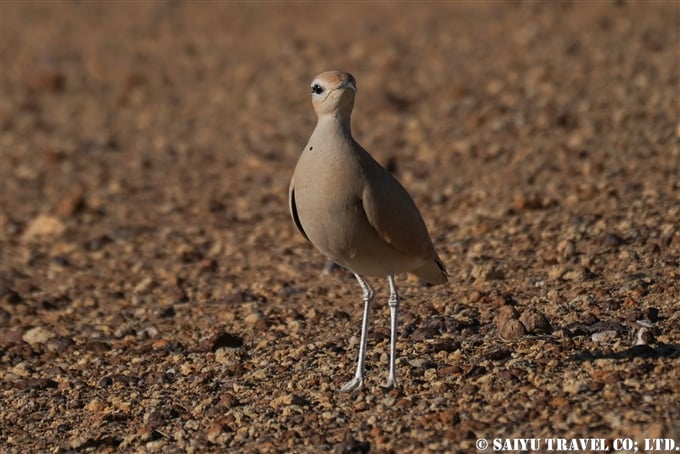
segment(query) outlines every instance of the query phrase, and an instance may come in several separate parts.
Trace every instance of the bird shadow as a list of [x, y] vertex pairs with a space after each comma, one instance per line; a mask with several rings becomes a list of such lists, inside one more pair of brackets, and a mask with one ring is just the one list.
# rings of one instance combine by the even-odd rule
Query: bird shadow
[[668, 359], [680, 358], [680, 345], [676, 344], [670, 344], [658, 343], [654, 346], [646, 345], [637, 345], [622, 351], [614, 352], [604, 352], [598, 349], [593, 351], [585, 350], [571, 357], [571, 361], [587, 362], [599, 359], [619, 359], [631, 360], [637, 358], [651, 359], [660, 358], [670, 358]]

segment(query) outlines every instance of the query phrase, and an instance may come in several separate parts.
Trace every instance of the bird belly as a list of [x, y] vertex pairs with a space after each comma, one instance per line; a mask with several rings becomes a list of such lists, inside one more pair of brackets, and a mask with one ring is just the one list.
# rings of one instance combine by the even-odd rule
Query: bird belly
[[298, 213], [305, 232], [314, 246], [321, 252], [335, 262], [358, 274], [372, 276], [383, 276], [411, 271], [420, 267], [426, 262], [425, 258], [409, 256], [398, 251], [381, 238], [367, 219], [360, 199], [333, 197], [327, 192], [319, 190], [298, 190], [295, 195], [298, 202]]

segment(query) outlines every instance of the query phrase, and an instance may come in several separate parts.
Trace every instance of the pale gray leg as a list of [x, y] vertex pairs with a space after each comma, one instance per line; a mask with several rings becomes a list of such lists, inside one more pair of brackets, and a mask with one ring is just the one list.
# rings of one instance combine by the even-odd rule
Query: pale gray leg
[[396, 375], [396, 354], [397, 332], [397, 323], [399, 303], [400, 299], [395, 284], [393, 275], [389, 275], [388, 279], [390, 291], [390, 295], [388, 301], [390, 312], [391, 331], [390, 342], [390, 354], [389, 373], [387, 381], [385, 385], [386, 388], [393, 388], [397, 386]]
[[357, 366], [354, 378], [351, 380], [340, 389], [341, 392], [348, 392], [356, 390], [360, 390], [363, 386], [364, 368], [369, 323], [374, 297], [374, 290], [366, 280], [356, 273], [354, 275], [359, 283], [363, 292], [364, 310], [359, 351]]

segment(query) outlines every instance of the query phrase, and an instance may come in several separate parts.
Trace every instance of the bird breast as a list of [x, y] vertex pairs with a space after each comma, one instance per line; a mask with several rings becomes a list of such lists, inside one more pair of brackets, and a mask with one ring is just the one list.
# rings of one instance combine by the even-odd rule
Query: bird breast
[[381, 238], [367, 218], [362, 198], [367, 185], [366, 162], [356, 155], [354, 149], [327, 149], [321, 144], [314, 144], [310, 141], [300, 157], [294, 173], [295, 201], [300, 222], [304, 231], [314, 246], [331, 259], [357, 273], [368, 275], [385, 275], [416, 268], [424, 262], [422, 258], [409, 256], [399, 252]]

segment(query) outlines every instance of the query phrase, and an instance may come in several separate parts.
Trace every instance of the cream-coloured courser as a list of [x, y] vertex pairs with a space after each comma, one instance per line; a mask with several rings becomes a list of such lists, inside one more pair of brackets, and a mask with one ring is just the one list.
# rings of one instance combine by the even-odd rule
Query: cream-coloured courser
[[393, 275], [404, 272], [410, 272], [434, 285], [447, 282], [447, 273], [433, 246], [426, 226], [415, 204], [402, 185], [352, 138], [350, 120], [357, 88], [354, 76], [345, 72], [330, 71], [318, 75], [311, 84], [312, 102], [318, 118], [318, 123], [296, 166], [289, 188], [289, 205], [292, 217], [299, 231], [323, 254], [353, 272], [363, 292], [364, 310], [357, 368], [354, 378], [343, 387], [341, 391], [351, 391], [363, 388], [365, 356], [368, 326], [375, 292], [363, 276], [387, 276], [390, 290], [389, 303], [391, 323], [390, 364], [386, 387], [396, 386], [396, 355], [397, 319], [399, 300]]

